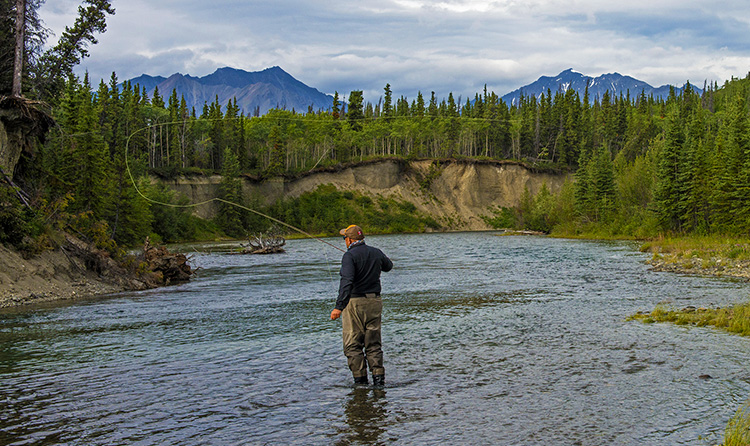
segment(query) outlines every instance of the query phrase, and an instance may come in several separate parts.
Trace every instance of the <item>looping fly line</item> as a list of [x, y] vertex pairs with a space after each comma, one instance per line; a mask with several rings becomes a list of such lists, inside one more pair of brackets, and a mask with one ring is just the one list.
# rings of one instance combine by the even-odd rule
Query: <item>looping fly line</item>
[[177, 122], [161, 123], [145, 127], [134, 132], [127, 138], [125, 148], [125, 158], [126, 170], [133, 186], [138, 194], [150, 203], [173, 208], [191, 208], [196, 207], [214, 202], [224, 203], [250, 212], [265, 218], [295, 231], [308, 237], [319, 241], [342, 252], [346, 252], [343, 249], [324, 240], [285, 222], [261, 212], [238, 203], [233, 202], [217, 197], [197, 203], [191, 203], [182, 205], [178, 204], [162, 202], [151, 198], [142, 193], [138, 187], [130, 168], [128, 159], [128, 155], [130, 139], [139, 132], [149, 129], [153, 127], [180, 124], [187, 121], [179, 121]]

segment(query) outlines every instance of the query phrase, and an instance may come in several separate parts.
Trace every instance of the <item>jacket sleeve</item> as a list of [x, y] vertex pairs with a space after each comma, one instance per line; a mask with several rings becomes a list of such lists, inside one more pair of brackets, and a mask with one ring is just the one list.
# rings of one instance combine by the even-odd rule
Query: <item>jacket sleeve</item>
[[381, 251], [382, 256], [381, 263], [381, 271], [385, 272], [389, 272], [393, 267], [393, 264], [391, 260]]
[[355, 271], [354, 263], [352, 255], [349, 251], [343, 255], [340, 273], [341, 278], [338, 297], [335, 305], [335, 309], [342, 310], [347, 306], [351, 295]]

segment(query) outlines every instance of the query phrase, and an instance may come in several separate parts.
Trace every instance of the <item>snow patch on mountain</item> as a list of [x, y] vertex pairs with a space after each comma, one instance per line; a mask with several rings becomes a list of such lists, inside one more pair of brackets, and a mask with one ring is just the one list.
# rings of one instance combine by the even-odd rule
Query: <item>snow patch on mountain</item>
[[[521, 96], [539, 98], [543, 94], [551, 93], [553, 97], [558, 92], [563, 93], [571, 88], [582, 97], [588, 87], [589, 96], [591, 101], [600, 100], [607, 90], [611, 97], [628, 96], [632, 98], [639, 96], [643, 92], [647, 97], [652, 95], [656, 98], [666, 98], [670, 90], [670, 85], [664, 85], [660, 87], [654, 87], [645, 82], [629, 76], [624, 76], [618, 73], [608, 73], [594, 78], [575, 71], [571, 68], [566, 70], [555, 76], [542, 76], [536, 81], [502, 96], [505, 103], [517, 105]], [[684, 87], [674, 87], [675, 94], [680, 94]], [[692, 90], [701, 95], [702, 90], [691, 85]]]

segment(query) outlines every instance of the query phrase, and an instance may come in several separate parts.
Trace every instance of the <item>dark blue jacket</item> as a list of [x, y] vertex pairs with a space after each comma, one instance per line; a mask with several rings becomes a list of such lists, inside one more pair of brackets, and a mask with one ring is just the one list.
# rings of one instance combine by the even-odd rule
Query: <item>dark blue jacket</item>
[[351, 296], [358, 296], [370, 293], [381, 294], [380, 271], [387, 272], [392, 269], [393, 263], [380, 249], [368, 246], [363, 241], [350, 246], [347, 252], [343, 255], [340, 273], [341, 277], [339, 292], [335, 307], [336, 309], [343, 310], [348, 303]]

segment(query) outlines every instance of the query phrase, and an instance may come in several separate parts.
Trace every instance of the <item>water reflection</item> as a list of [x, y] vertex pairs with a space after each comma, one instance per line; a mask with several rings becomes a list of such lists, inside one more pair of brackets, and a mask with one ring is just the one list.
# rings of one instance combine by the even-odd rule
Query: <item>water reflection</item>
[[375, 445], [386, 444], [381, 437], [385, 432], [387, 424], [387, 402], [385, 389], [361, 387], [355, 387], [349, 395], [344, 408], [346, 422], [350, 429], [341, 433], [343, 437], [334, 444], [344, 446], [360, 444]]

